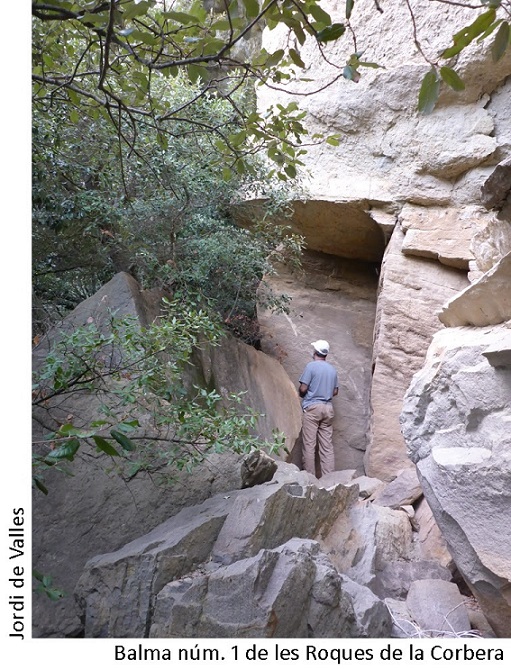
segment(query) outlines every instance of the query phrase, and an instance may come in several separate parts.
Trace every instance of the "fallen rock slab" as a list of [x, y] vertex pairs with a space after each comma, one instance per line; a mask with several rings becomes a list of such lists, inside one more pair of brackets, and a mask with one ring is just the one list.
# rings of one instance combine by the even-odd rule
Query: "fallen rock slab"
[[392, 561], [385, 564], [382, 570], [378, 572], [374, 590], [376, 594], [382, 597], [401, 598], [405, 598], [412, 584], [418, 580], [435, 579], [440, 579], [449, 582], [452, 576], [449, 570], [441, 566], [434, 561], [420, 560], [414, 561]]
[[408, 516], [404, 511], [381, 507], [367, 501], [359, 501], [356, 505], [350, 506], [345, 515], [340, 515], [331, 529], [321, 542], [322, 546], [339, 572], [345, 574], [359, 584], [374, 589], [379, 571], [389, 562], [413, 560], [412, 531]]
[[401, 471], [393, 481], [386, 485], [384, 489], [377, 493], [373, 499], [373, 502], [378, 505], [395, 509], [412, 504], [422, 496], [422, 489], [414, 466]]
[[363, 475], [354, 479], [346, 485], [351, 486], [358, 486], [359, 492], [359, 497], [363, 499], [367, 499], [374, 495], [385, 486], [385, 482], [383, 482], [379, 479]]
[[287, 638], [328, 637], [375, 637], [388, 635], [391, 627], [390, 616], [384, 605], [368, 590], [339, 575], [319, 548], [318, 543], [308, 540], [293, 539], [272, 550], [263, 549], [255, 556], [221, 567], [209, 574], [193, 576], [166, 585], [157, 596], [150, 637], [234, 637], [238, 638], [267, 637]]
[[458, 633], [469, 632], [471, 628], [470, 621], [464, 603], [464, 599], [454, 583], [436, 579], [424, 579], [412, 583], [406, 599], [406, 604], [412, 618], [419, 625], [423, 637], [456, 637]]

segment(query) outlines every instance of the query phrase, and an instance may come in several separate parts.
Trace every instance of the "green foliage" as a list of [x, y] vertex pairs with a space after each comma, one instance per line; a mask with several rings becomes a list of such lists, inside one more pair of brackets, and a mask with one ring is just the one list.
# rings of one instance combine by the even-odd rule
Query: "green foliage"
[[45, 363], [34, 376], [33, 404], [36, 411], [50, 412], [64, 398], [85, 396], [99, 398], [97, 417], [88, 426], [75, 425], [70, 416], [34, 448], [33, 467], [34, 486], [46, 494], [45, 475], [49, 469], [67, 471], [65, 465], [73, 461], [87, 444], [89, 450], [112, 458], [115, 470], [127, 480], [142, 471], [168, 476], [168, 470], [190, 469], [210, 453], [228, 450], [243, 454], [256, 447], [272, 451], [282, 447], [282, 438], [278, 435], [269, 443], [256, 436], [258, 414], [244, 405], [241, 393], [221, 397], [215, 390], [184, 383], [183, 376], [191, 361], [192, 352], [201, 346], [218, 344], [222, 334], [221, 326], [204, 309], [186, 308], [178, 301], [167, 303], [168, 314], [146, 328], [140, 328], [135, 318], [111, 316], [107, 324], [90, 323], [69, 333], [63, 333], [47, 355]]
[[465, 89], [465, 85], [459, 76], [453, 69], [446, 66], [440, 67], [440, 75], [443, 81], [455, 91], [461, 91]]
[[186, 299], [193, 295], [208, 302], [220, 315], [224, 324], [239, 337], [253, 344], [258, 338], [256, 304], [278, 311], [286, 311], [289, 300], [287, 296], [274, 294], [264, 277], [275, 274], [274, 263], [283, 261], [299, 263], [303, 241], [301, 237], [293, 233], [287, 228], [262, 221], [248, 230], [239, 228], [227, 219], [216, 218], [198, 213], [176, 236], [175, 262], [165, 267], [167, 283], [172, 286], [176, 296]]
[[495, 39], [493, 43], [491, 52], [494, 62], [498, 61], [502, 58], [506, 51], [509, 45], [511, 40], [510, 27], [508, 21], [502, 21], [497, 31]]
[[38, 583], [37, 587], [34, 590], [35, 593], [46, 595], [51, 601], [57, 601], [63, 598], [66, 594], [65, 592], [53, 586], [53, 579], [50, 575], [45, 575], [34, 569], [32, 573], [33, 577]]
[[481, 36], [485, 37], [493, 31], [495, 27], [496, 10], [492, 7], [477, 17], [473, 23], [457, 32], [453, 37], [453, 45], [447, 49], [442, 53], [442, 57], [447, 59], [457, 55], [477, 38]]
[[440, 88], [440, 82], [436, 70], [432, 68], [425, 76], [422, 82], [419, 94], [418, 106], [418, 110], [426, 114], [430, 113], [434, 108], [437, 101]]
[[[230, 315], [229, 325], [237, 324], [233, 330], [250, 340], [254, 340], [255, 290], [263, 275], [272, 271], [268, 258], [278, 244], [296, 244], [291, 235], [284, 236], [277, 226], [272, 236], [237, 229], [230, 220], [229, 208], [234, 199], [246, 191], [267, 199], [270, 205], [288, 198], [289, 188], [285, 182], [273, 184], [267, 169], [255, 155], [243, 158], [247, 174], [233, 173], [227, 182], [215, 163], [219, 150], [207, 132], [181, 132], [161, 143], [161, 137], [153, 127], [140, 128], [137, 152], [130, 152], [119, 142], [111, 125], [103, 117], [79, 124], [79, 134], [60, 107], [43, 109], [35, 108], [33, 116], [33, 240], [34, 332], [38, 333], [97, 290], [117, 271], [131, 272], [145, 288], [159, 284], [186, 297], [201, 295], [213, 301], [224, 318]], [[230, 102], [216, 96], [201, 96], [195, 108], [196, 122], [213, 119], [234, 134], [241, 130], [232, 119]], [[201, 90], [177, 75], [161, 94], [169, 105], [178, 106]], [[252, 94], [240, 89], [233, 98], [241, 111], [250, 107]], [[298, 163], [300, 154], [287, 146], [286, 154]], [[283, 170], [294, 176], [293, 169], [282, 156]], [[296, 106], [290, 105], [285, 114], [296, 112]]]
[[[507, 16], [511, 9], [510, 3], [502, 0], [483, 0], [482, 6], [464, 5], [478, 11], [485, 9], [475, 19], [472, 23], [464, 27], [453, 35], [453, 44], [442, 51], [439, 58], [446, 60], [448, 64], [439, 67], [439, 61], [430, 62], [431, 67], [422, 80], [419, 94], [418, 105], [419, 111], [428, 114], [432, 112], [436, 105], [440, 93], [442, 81], [455, 91], [459, 92], [465, 90], [465, 85], [461, 77], [453, 68], [454, 62], [463, 51], [475, 42], [479, 43], [494, 34], [494, 38], [490, 50], [493, 61], [498, 62], [505, 54], [511, 41], [510, 29], [508, 21], [498, 17], [496, 13], [500, 10]], [[488, 10], [484, 6], [489, 6]]]
[[[285, 71], [289, 64], [304, 68], [299, 49], [308, 37], [320, 44], [340, 39], [346, 29], [344, 24], [333, 22], [318, 0], [246, 0], [239, 2], [215, 4], [210, 12], [201, 0], [169, 2], [122, 0], [114, 2], [79, 0], [62, 3], [36, 1], [32, 3], [34, 106], [60, 104], [72, 123], [104, 117], [115, 127], [120, 141], [134, 150], [138, 145], [140, 128], [147, 124], [159, 133], [163, 143], [180, 133], [209, 132], [219, 151], [217, 165], [228, 164], [231, 170], [244, 174], [247, 167], [245, 158], [258, 150], [267, 151], [270, 145], [276, 146], [285, 158], [280, 174], [282, 179], [296, 171], [297, 161], [284, 149], [294, 144], [302, 145], [308, 133], [295, 114], [282, 109], [269, 115], [258, 112], [254, 105], [250, 119], [239, 108], [235, 98], [239, 89], [258, 82], [280, 83], [292, 75]], [[289, 46], [272, 53], [259, 49], [250, 59], [240, 47], [263, 24], [272, 29], [280, 25], [286, 26], [290, 34]], [[242, 130], [234, 134], [213, 117], [204, 122], [195, 117], [203, 96], [220, 95], [230, 106], [230, 113]], [[177, 105], [169, 104], [161, 92], [175, 77], [182, 77], [201, 89]]]

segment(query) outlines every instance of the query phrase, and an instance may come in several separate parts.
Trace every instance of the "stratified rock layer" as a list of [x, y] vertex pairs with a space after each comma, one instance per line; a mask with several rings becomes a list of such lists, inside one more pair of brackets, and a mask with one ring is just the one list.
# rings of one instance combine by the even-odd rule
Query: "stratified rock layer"
[[405, 256], [402, 252], [404, 234], [399, 227], [394, 230], [382, 264], [374, 339], [371, 403], [372, 411], [370, 437], [364, 460], [367, 475], [389, 481], [402, 469], [410, 466], [402, 436], [399, 422], [402, 400], [414, 373], [419, 370], [425, 358], [431, 339], [440, 326], [436, 314], [446, 300], [455, 295], [468, 284], [465, 273], [424, 258]]

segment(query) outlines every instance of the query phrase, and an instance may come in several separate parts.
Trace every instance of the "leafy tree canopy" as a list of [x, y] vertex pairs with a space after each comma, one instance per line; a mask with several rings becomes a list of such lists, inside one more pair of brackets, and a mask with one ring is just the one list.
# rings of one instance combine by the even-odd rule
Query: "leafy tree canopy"
[[[92, 119], [104, 114], [116, 128], [120, 139], [132, 148], [136, 147], [141, 125], [156, 129], [159, 143], [165, 148], [169, 137], [183, 131], [182, 123], [195, 132], [209, 135], [218, 153], [217, 162], [228, 169], [246, 170], [244, 156], [264, 148], [275, 163], [282, 178], [295, 175], [299, 149], [307, 135], [302, 114], [295, 103], [258, 112], [254, 106], [249, 113], [239, 107], [235, 94], [248, 83], [278, 83], [292, 76], [293, 68], [303, 66], [298, 49], [312, 35], [319, 46], [340, 37], [346, 31], [343, 24], [333, 22], [317, 0], [221, 0], [217, 1], [156, 0], [64, 1], [33, 2], [33, 55], [34, 105], [41, 106], [57, 103], [66, 107], [70, 119], [77, 123], [85, 114]], [[262, 48], [251, 54], [249, 38], [265, 24], [270, 28], [285, 24], [295, 40], [287, 49], [269, 53]], [[231, 117], [240, 126], [235, 132], [221, 120], [196, 118], [196, 111], [201, 99], [210, 95], [220, 96], [229, 102]], [[168, 82], [181, 75], [198, 85], [198, 90], [187, 99], [171, 105], [162, 93]]]
[[[234, 94], [248, 82], [276, 86], [300, 74], [304, 66], [300, 51], [308, 38], [326, 60], [325, 45], [353, 32], [350, 20], [356, 9], [356, 0], [346, 0], [343, 20], [333, 20], [318, 0], [50, 0], [37, 1], [33, 2], [33, 73], [35, 104], [59, 103], [65, 105], [70, 118], [76, 122], [85, 115], [94, 118], [102, 113], [114, 124], [122, 141], [132, 147], [136, 146], [141, 124], [154, 127], [162, 147], [183, 123], [195, 132], [209, 134], [216, 148], [218, 164], [229, 169], [246, 170], [244, 155], [263, 149], [274, 162], [281, 177], [294, 176], [303, 144], [320, 138], [308, 138], [302, 114], [295, 103], [279, 105], [265, 111], [251, 110], [248, 114], [238, 106]], [[474, 20], [453, 35], [453, 43], [433, 60], [424, 54], [416, 32], [414, 36], [417, 47], [432, 68], [422, 83], [418, 108], [427, 113], [435, 106], [441, 82], [458, 91], [464, 84], [455, 69], [455, 58], [471, 43], [492, 37], [491, 53], [496, 62], [508, 48], [510, 37], [509, 17], [511, 8], [509, 0], [483, 0], [479, 3], [434, 0], [474, 9]], [[214, 118], [206, 120], [195, 117], [196, 105], [202, 96], [220, 95], [230, 102], [231, 114], [240, 127], [235, 132]], [[284, 25], [289, 32], [287, 46], [271, 53], [251, 44], [251, 38], [264, 27], [272, 29]], [[178, 104], [169, 104], [162, 93], [166, 83], [180, 75], [199, 85], [198, 91]], [[337, 65], [340, 77], [358, 81], [361, 67], [375, 67], [379, 64], [362, 61], [356, 49], [348, 61]], [[405, 0], [415, 30], [412, 2]], [[375, 0], [374, 11], [385, 12]]]
[[[165, 149], [157, 143], [157, 130], [149, 126], [140, 129], [136, 151], [130, 153], [105, 118], [85, 119], [73, 124], [62, 107], [35, 108], [33, 116], [33, 282], [34, 334], [43, 332], [46, 327], [97, 290], [117, 272], [126, 271], [134, 275], [144, 288], [161, 285], [185, 301], [205, 299], [233, 330], [246, 339], [254, 340], [256, 290], [264, 275], [272, 273], [272, 257], [298, 257], [302, 240], [288, 230], [265, 223], [265, 216], [284, 207], [289, 195], [289, 183], [268, 178], [266, 170], [256, 156], [247, 155], [244, 162], [251, 167], [244, 175], [235, 171], [227, 181], [221, 169], [214, 164], [216, 149], [205, 135], [186, 132], [170, 137]], [[247, 190], [267, 199], [266, 211], [251, 231], [240, 229], [231, 220], [230, 205]], [[196, 104], [195, 118], [212, 119], [235, 128], [230, 119], [230, 105], [222, 98], [202, 97]], [[165, 91], [165, 99], [175, 105], [199, 88], [177, 76]], [[285, 307], [285, 299], [263, 290], [258, 293], [269, 305]], [[238, 92], [239, 109], [247, 109], [244, 94]]]

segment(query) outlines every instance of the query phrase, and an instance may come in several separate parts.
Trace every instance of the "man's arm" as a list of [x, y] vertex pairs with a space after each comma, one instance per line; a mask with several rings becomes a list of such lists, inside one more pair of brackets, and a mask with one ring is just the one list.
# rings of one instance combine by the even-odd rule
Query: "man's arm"
[[334, 398], [337, 394], [338, 396], [338, 387], [336, 387], [333, 392], [333, 396]]
[[300, 383], [298, 390], [300, 397], [304, 398], [306, 394], [308, 389], [308, 385], [302, 382], [303, 383]]

